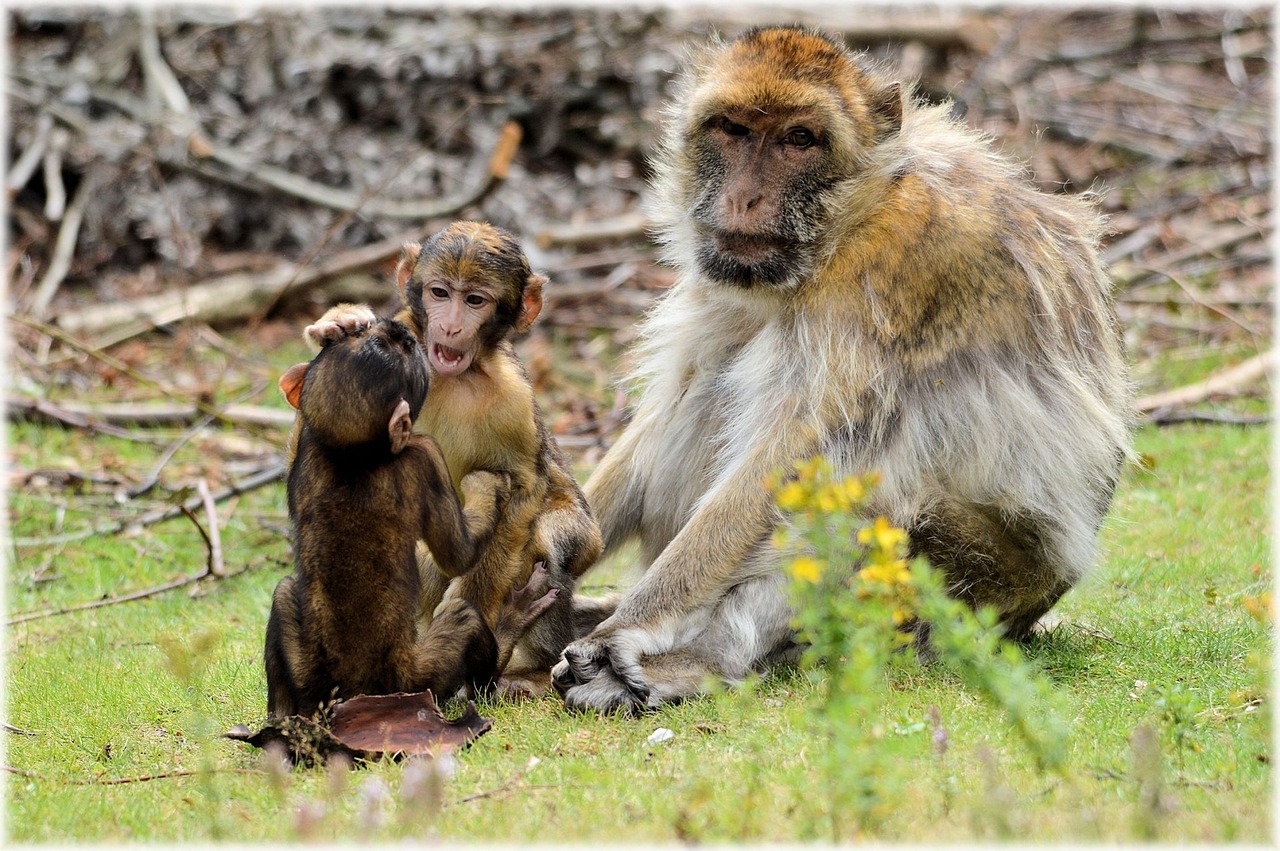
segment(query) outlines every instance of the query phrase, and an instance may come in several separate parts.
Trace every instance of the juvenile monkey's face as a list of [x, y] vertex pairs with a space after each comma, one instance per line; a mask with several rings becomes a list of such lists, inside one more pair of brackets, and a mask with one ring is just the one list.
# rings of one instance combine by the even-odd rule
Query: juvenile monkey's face
[[407, 326], [393, 319], [379, 319], [365, 335], [344, 338], [326, 345], [311, 363], [302, 388], [299, 407], [305, 421], [326, 445], [337, 447], [358, 445], [386, 437], [389, 419], [402, 399], [409, 404], [409, 417], [416, 418], [427, 396], [429, 374], [422, 348]]
[[427, 357], [435, 373], [446, 376], [459, 375], [469, 370], [484, 344], [484, 331], [492, 324], [496, 311], [496, 300], [490, 288], [481, 283], [466, 279], [439, 276], [426, 281], [423, 288], [422, 305], [427, 321], [425, 327]]
[[486, 353], [512, 333], [525, 331], [537, 316], [541, 306], [541, 291], [545, 278], [534, 274], [513, 235], [485, 223], [457, 222], [444, 229], [421, 248], [412, 245], [406, 249], [413, 265], [402, 283], [405, 300], [420, 330], [428, 361], [437, 376], [460, 376], [474, 367]]

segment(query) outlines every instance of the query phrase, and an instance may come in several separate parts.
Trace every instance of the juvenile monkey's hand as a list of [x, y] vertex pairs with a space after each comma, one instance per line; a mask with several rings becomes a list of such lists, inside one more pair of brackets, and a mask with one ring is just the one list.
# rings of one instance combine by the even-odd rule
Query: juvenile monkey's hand
[[545, 562], [539, 562], [534, 565], [530, 578], [524, 587], [518, 590], [512, 590], [500, 615], [497, 630], [500, 634], [504, 631], [509, 635], [512, 644], [519, 640], [533, 623], [554, 605], [559, 595], [559, 589], [551, 587]]
[[367, 305], [339, 304], [330, 309], [318, 320], [304, 329], [304, 339], [313, 351], [317, 351], [327, 344], [351, 336], [358, 336], [368, 330], [376, 320], [376, 316]]

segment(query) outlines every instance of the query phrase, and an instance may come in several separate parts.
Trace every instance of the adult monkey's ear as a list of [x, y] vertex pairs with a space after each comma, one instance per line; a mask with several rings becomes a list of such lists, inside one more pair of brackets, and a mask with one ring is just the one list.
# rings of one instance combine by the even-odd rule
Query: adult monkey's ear
[[404, 296], [408, 282], [411, 277], [421, 250], [421, 244], [410, 241], [403, 244], [401, 256], [395, 268], [395, 278], [402, 297]]
[[903, 108], [902, 86], [899, 82], [895, 81], [874, 92], [869, 101], [869, 105], [877, 125], [877, 138], [884, 139], [899, 132], [902, 124]]
[[534, 273], [528, 277], [523, 295], [519, 313], [514, 324], [515, 332], [522, 333], [527, 331], [534, 323], [541, 311], [543, 304], [543, 289], [549, 280], [545, 275]]
[[288, 368], [279, 380], [279, 386], [291, 406], [295, 409], [300, 408], [300, 398], [306, 373], [310, 367], [310, 362], [303, 362]]

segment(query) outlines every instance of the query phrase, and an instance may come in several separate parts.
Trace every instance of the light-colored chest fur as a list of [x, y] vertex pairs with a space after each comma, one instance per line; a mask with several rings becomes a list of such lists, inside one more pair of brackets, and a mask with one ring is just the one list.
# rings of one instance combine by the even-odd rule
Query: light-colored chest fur
[[637, 377], [645, 387], [636, 422], [649, 433], [635, 466], [646, 479], [642, 532], [645, 548], [651, 554], [661, 551], [684, 525], [706, 495], [753, 458], [768, 454], [767, 444], [780, 438], [794, 418], [811, 416], [811, 412], [794, 410], [798, 399], [812, 408], [799, 340], [791, 316], [757, 303], [707, 300], [691, 294], [675, 293], [647, 320]]
[[[497, 359], [483, 372], [474, 370], [458, 377], [433, 378], [427, 399], [417, 422], [417, 430], [434, 438], [442, 450], [456, 491], [464, 475], [479, 469], [509, 472], [520, 477], [532, 473], [532, 459], [538, 451], [538, 436], [534, 421], [532, 394], [514, 366], [503, 359]], [[528, 483], [515, 480], [513, 487], [527, 487]]]

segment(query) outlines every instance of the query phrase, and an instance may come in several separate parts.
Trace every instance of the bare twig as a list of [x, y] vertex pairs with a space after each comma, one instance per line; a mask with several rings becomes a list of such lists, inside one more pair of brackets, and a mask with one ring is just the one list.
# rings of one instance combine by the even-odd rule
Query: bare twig
[[7, 194], [11, 198], [22, 189], [30, 179], [38, 165], [42, 162], [44, 153], [47, 147], [54, 121], [48, 111], [41, 111], [36, 123], [35, 136], [11, 168], [5, 182]]
[[37, 286], [29, 307], [29, 313], [38, 318], [43, 318], [54, 296], [70, 269], [80, 230], [89, 201], [95, 195], [97, 182], [93, 171], [89, 171], [82, 180], [75, 197], [62, 218], [62, 222], [46, 272]]
[[45, 217], [51, 221], [59, 221], [63, 216], [66, 204], [66, 193], [61, 171], [64, 153], [71, 137], [62, 127], [54, 129], [42, 160], [42, 168], [45, 184], [46, 197], [44, 211]]
[[[110, 597], [81, 604], [26, 613], [9, 619], [6, 623], [11, 626], [24, 622], [103, 607], [147, 598], [192, 584], [210, 576], [207, 568], [199, 573], [182, 577], [160, 585], [117, 597]], [[241, 572], [248, 568], [242, 568]]]
[[19, 776], [49, 782], [61, 782], [70, 785], [119, 785], [165, 779], [199, 776], [212, 773], [224, 773], [250, 775], [256, 775], [264, 773], [259, 769], [231, 768], [220, 768], [193, 770], [174, 770], [145, 775], [119, 778], [109, 778], [71, 779], [60, 781], [55, 781], [37, 772], [16, 768], [7, 764], [2, 767], [5, 772]]
[[206, 535], [202, 529], [202, 534], [205, 538], [208, 550], [208, 572], [216, 577], [221, 578], [226, 576], [226, 570], [223, 561], [219, 524], [216, 507], [206, 479], [202, 477], [197, 481], [197, 492], [202, 499], [209, 528]]

